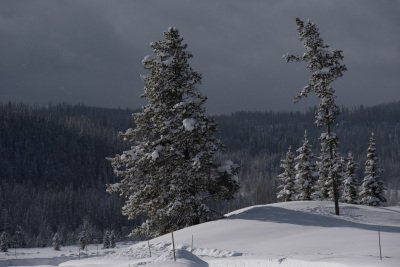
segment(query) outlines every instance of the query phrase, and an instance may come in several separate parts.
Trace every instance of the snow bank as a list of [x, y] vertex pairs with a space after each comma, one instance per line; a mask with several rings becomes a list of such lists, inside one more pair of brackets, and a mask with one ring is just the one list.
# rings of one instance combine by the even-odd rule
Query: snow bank
[[[225, 219], [201, 224], [190, 227], [174, 232], [175, 242], [177, 250], [177, 262], [173, 261], [171, 238], [170, 234], [150, 240], [151, 258], [146, 241], [124, 248], [118, 249], [116, 254], [102, 257], [64, 262], [59, 266], [78, 267], [118, 267], [155, 266], [180, 267], [185, 266], [236, 267], [273, 267], [278, 266], [295, 267], [334, 267], [351, 266], [366, 267], [375, 266], [396, 267], [400, 266], [400, 208], [388, 207], [377, 208], [340, 203], [341, 216], [334, 215], [334, 206], [333, 202], [303, 201], [291, 202], [254, 206], [229, 213]], [[379, 260], [378, 231], [380, 229], [383, 259]], [[0, 252], [0, 263], [4, 263]], [[32, 254], [33, 262], [36, 255]]]

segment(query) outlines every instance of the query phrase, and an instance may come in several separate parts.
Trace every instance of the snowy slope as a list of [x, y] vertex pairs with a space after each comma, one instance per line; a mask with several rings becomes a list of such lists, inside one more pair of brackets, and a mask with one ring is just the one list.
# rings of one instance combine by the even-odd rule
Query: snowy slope
[[[153, 257], [149, 257], [147, 242], [139, 243], [129, 247], [120, 249], [114, 254], [99, 258], [93, 258], [64, 262], [60, 266], [77, 267], [124, 266], [128, 267], [141, 266], [208, 266], [213, 267], [236, 266], [240, 267], [277, 266], [312, 266], [330, 266], [334, 267], [345, 266], [400, 266], [400, 207], [380, 208], [341, 204], [342, 216], [335, 216], [333, 203], [329, 202], [301, 201], [303, 202], [281, 203], [249, 207], [228, 214], [226, 219], [206, 223], [183, 229], [174, 233], [177, 250], [177, 263], [173, 262], [171, 235], [166, 235], [149, 241]], [[379, 261], [378, 228], [381, 232], [382, 253], [383, 259]], [[194, 240], [194, 248], [191, 254], [192, 235]]]

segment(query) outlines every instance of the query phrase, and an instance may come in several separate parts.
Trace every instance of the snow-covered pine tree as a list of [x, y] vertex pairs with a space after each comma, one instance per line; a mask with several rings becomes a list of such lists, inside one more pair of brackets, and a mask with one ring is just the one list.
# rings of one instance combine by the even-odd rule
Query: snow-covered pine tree
[[325, 186], [326, 186], [325, 190], [327, 190], [328, 195], [327, 199], [332, 200], [334, 200], [335, 196], [335, 194], [333, 182], [334, 181], [330, 175], [335, 174], [336, 176], [336, 180], [335, 178], [336, 183], [337, 193], [338, 198], [341, 199], [343, 189], [345, 165], [343, 157], [341, 156], [335, 151], [335, 162], [334, 167], [332, 172], [328, 170], [328, 176], [326, 180]]
[[315, 181], [315, 166], [313, 162], [313, 155], [311, 150], [311, 146], [307, 137], [307, 133], [305, 132], [302, 146], [297, 150], [298, 155], [295, 159], [296, 164], [295, 165], [296, 174], [295, 175], [295, 183], [297, 194], [297, 200], [311, 200], [313, 186]]
[[343, 191], [342, 196], [341, 198], [343, 202], [353, 204], [359, 204], [358, 193], [358, 189], [357, 189], [359, 185], [357, 180], [356, 177], [356, 167], [357, 167], [353, 157], [351, 153], [349, 153], [346, 159], [346, 165], [344, 177]]
[[25, 233], [21, 226], [19, 225], [17, 225], [16, 230], [14, 234], [13, 239], [15, 243], [16, 247], [21, 248], [25, 248], [26, 246], [26, 240]]
[[79, 234], [78, 240], [79, 242], [80, 249], [85, 249], [85, 247], [86, 247], [88, 243], [86, 230], [84, 228]]
[[367, 158], [365, 164], [365, 175], [362, 183], [360, 195], [361, 201], [362, 204], [372, 206], [379, 206], [386, 201], [384, 194], [384, 186], [382, 181], [380, 178], [380, 170], [378, 167], [378, 158], [376, 152], [376, 143], [373, 132], [370, 137], [369, 142], [367, 154]]
[[312, 198], [315, 200], [327, 200], [329, 197], [329, 193], [330, 189], [329, 188], [331, 184], [329, 181], [329, 175], [330, 161], [329, 148], [325, 142], [321, 142], [321, 147], [320, 154], [316, 163], [316, 167], [318, 175], [318, 178], [314, 186], [313, 191]]
[[104, 249], [110, 248], [110, 231], [106, 230], [104, 233], [103, 238], [103, 248], [106, 248]]
[[295, 182], [295, 175], [294, 156], [291, 150], [290, 146], [286, 154], [285, 159], [282, 159], [281, 162], [280, 166], [283, 170], [283, 172], [276, 177], [280, 180], [280, 184], [277, 188], [281, 190], [277, 193], [277, 198], [283, 201], [291, 201], [296, 199]]
[[84, 230], [86, 240], [87, 244], [91, 243], [93, 238], [94, 230], [88, 218], [84, 218], [83, 221], [82, 229]]
[[142, 61], [144, 66], [150, 73], [144, 76], [144, 97], [149, 101], [140, 113], [134, 115], [136, 129], [129, 129], [121, 136], [132, 144], [131, 149], [115, 156], [111, 161], [115, 174], [123, 179], [119, 182], [108, 186], [108, 192], [119, 192], [126, 200], [122, 212], [130, 219], [141, 217], [148, 219], [140, 226], [133, 233], [155, 236], [213, 219], [220, 215], [209, 209], [206, 203], [213, 199], [231, 199], [238, 188], [236, 177], [238, 167], [230, 161], [220, 164], [215, 163], [214, 155], [222, 146], [219, 140], [214, 136], [216, 132], [216, 123], [206, 116], [204, 105], [206, 98], [198, 91], [197, 86], [201, 80], [200, 74], [192, 70], [188, 62], [192, 56], [177, 29], [171, 27], [164, 34], [164, 39], [150, 44], [155, 55], [153, 57], [147, 56]]
[[[337, 168], [336, 174], [337, 172], [337, 183], [338, 195], [339, 199], [341, 199], [343, 195], [344, 185], [345, 179], [346, 165], [346, 161], [344, 157], [339, 155], [337, 158], [337, 160], [338, 164], [336, 165], [338, 169]], [[333, 200], [334, 194], [333, 189], [330, 194], [332, 200]], [[329, 180], [332, 181], [332, 179]], [[332, 187], [331, 187], [332, 189], [334, 188]]]
[[114, 230], [111, 230], [109, 237], [109, 244], [110, 248], [115, 248], [116, 244], [116, 238]]
[[0, 237], [0, 251], [3, 252], [7, 252], [9, 247], [9, 240], [8, 235], [5, 231], [3, 232], [2, 233]]
[[318, 178], [314, 187], [313, 200], [334, 200], [335, 195], [334, 191], [333, 180], [331, 175], [336, 173], [336, 185], [338, 192], [338, 196], [340, 199], [343, 188], [344, 171], [345, 167], [343, 158], [338, 156], [338, 154], [335, 150], [335, 157], [334, 172], [330, 171], [330, 164], [331, 162], [330, 157], [325, 148], [326, 144], [321, 142], [321, 150], [319, 158], [318, 156], [317, 168]]
[[78, 237], [79, 241], [79, 246], [80, 244], [81, 249], [85, 249], [86, 245], [87, 245], [92, 242], [92, 234], [93, 230], [89, 221], [88, 218], [84, 218], [83, 221], [83, 223], [81, 227], [81, 230]]
[[337, 78], [341, 77], [347, 69], [345, 65], [341, 63], [343, 59], [342, 51], [338, 50], [328, 51], [329, 46], [325, 44], [320, 35], [317, 25], [309, 21], [305, 22], [296, 17], [297, 30], [299, 34], [300, 40], [303, 44], [306, 50], [304, 54], [300, 56], [294, 55], [285, 55], [287, 62], [298, 62], [302, 61], [307, 63], [307, 68], [312, 73], [308, 83], [295, 98], [296, 101], [306, 96], [313, 91], [320, 101], [315, 117], [315, 124], [319, 127], [326, 127], [326, 132], [321, 135], [320, 140], [325, 143], [326, 148], [329, 152], [329, 164], [326, 166], [328, 178], [332, 181], [336, 215], [339, 215], [339, 197], [337, 185], [336, 183], [338, 166], [336, 152], [338, 144], [338, 138], [332, 131], [336, 118], [339, 114], [339, 109], [335, 102], [335, 92], [331, 85]]
[[59, 251], [61, 246], [61, 239], [58, 233], [59, 232], [56, 232], [53, 237], [52, 240], [53, 249], [57, 251]]

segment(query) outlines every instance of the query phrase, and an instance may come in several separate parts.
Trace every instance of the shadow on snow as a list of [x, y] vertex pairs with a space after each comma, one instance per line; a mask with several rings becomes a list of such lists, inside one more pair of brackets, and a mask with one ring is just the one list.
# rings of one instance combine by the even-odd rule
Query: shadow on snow
[[255, 220], [269, 222], [293, 224], [307, 226], [334, 227], [348, 227], [357, 228], [365, 230], [378, 231], [379, 227], [382, 232], [400, 232], [400, 227], [394, 226], [384, 226], [347, 221], [342, 217], [335, 218], [332, 213], [332, 217], [321, 214], [314, 214], [306, 212], [293, 210], [277, 207], [266, 206], [264, 207], [255, 207], [238, 214], [227, 217], [228, 220], [240, 219], [245, 220]]

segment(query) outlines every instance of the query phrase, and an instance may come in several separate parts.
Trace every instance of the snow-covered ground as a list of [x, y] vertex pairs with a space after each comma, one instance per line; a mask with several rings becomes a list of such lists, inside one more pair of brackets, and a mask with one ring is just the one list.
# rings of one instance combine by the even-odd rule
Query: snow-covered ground
[[[67, 267], [107, 267], [134, 267], [138, 266], [152, 267], [156, 266], [167, 267], [196, 266], [224, 267], [228, 266], [247, 267], [265, 266], [302, 267], [379, 266], [400, 266], [400, 207], [386, 207], [378, 208], [355, 205], [341, 204], [341, 216], [335, 216], [333, 203], [329, 202], [304, 201], [255, 206], [239, 210], [228, 214], [226, 219], [205, 223], [174, 232], [177, 262], [173, 261], [171, 234], [150, 240], [151, 258], [147, 242], [143, 242], [128, 246], [120, 246], [117, 250], [101, 251], [109, 254], [99, 257], [92, 257], [67, 261], [59, 265]], [[25, 258], [24, 266], [39, 264], [56, 265], [57, 262], [40, 263], [40, 255], [36, 255], [33, 248], [31, 253], [17, 255], [20, 259]], [[48, 249], [46, 258], [54, 260], [62, 255], [71, 256], [67, 247], [57, 254]], [[13, 259], [12, 250], [7, 257], [0, 252], [0, 266], [8, 266], [3, 264], [5, 259]], [[378, 230], [381, 234], [382, 261], [379, 257]]]
[[124, 249], [130, 246], [136, 242], [120, 242], [115, 249], [102, 249], [102, 244], [94, 245], [92, 244], [87, 246], [85, 250], [79, 250], [79, 246], [71, 246], [61, 247], [61, 251], [55, 251], [52, 247], [42, 248], [16, 248], [18, 249], [11, 248], [5, 253], [0, 251], [0, 267], [7, 266], [56, 266], [61, 263], [67, 261], [74, 259], [81, 259], [106, 255], [110, 254], [114, 254], [120, 249]]

